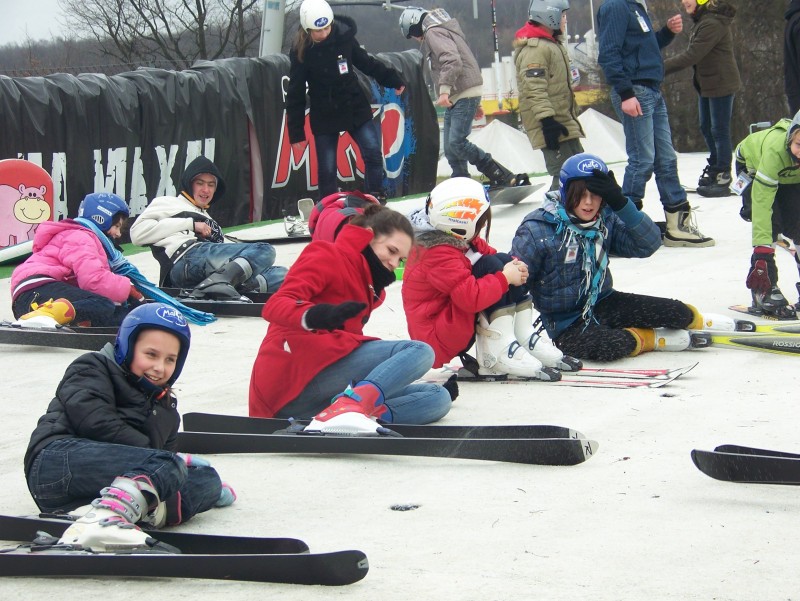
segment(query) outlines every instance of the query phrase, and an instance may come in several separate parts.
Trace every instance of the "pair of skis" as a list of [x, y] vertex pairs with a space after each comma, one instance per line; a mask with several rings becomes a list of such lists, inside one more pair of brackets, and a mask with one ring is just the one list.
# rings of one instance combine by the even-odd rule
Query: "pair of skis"
[[576, 465], [589, 459], [598, 449], [598, 442], [588, 439], [581, 433], [565, 427], [545, 425], [497, 426], [427, 426], [390, 424], [386, 426], [401, 436], [341, 436], [306, 433], [299, 430], [308, 422], [197, 413], [188, 413], [183, 416], [183, 432], [178, 433], [178, 445], [181, 451], [193, 453], [296, 453], [367, 454], [455, 458], [546, 465]]
[[696, 467], [705, 474], [717, 480], [742, 483], [800, 485], [800, 454], [782, 452], [737, 445], [726, 444], [718, 446], [713, 451], [693, 450], [691, 456]]
[[[311, 555], [307, 544], [301, 540], [289, 538], [263, 538], [184, 533], [167, 530], [149, 532], [157, 540], [174, 546], [181, 550], [181, 554], [161, 553], [97, 553], [69, 550], [36, 543], [0, 550], [0, 576], [99, 576], [193, 578], [335, 586], [351, 584], [365, 578], [369, 568], [366, 555], [361, 551], [349, 550]], [[0, 515], [0, 540], [23, 542], [36, 541], [44, 532], [57, 540], [71, 524], [71, 520], [42, 517], [17, 517]]]

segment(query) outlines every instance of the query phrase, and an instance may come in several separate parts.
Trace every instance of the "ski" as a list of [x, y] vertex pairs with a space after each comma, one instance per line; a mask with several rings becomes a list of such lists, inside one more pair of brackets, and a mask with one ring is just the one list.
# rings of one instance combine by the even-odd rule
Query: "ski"
[[727, 444], [717, 446], [714, 450], [718, 452], [732, 453], [748, 455], [758, 455], [800, 459], [800, 454], [770, 450], [738, 445]]
[[239, 453], [299, 453], [362, 454], [442, 457], [546, 465], [573, 465], [584, 462], [596, 452], [599, 443], [589, 440], [560, 438], [532, 439], [417, 438], [393, 436], [339, 436], [310, 433], [304, 434], [244, 434], [180, 432], [178, 436], [178, 448], [184, 452], [212, 454]]
[[[187, 554], [279, 554], [306, 553], [309, 549], [307, 544], [301, 540], [290, 538], [267, 538], [187, 533], [173, 530], [151, 530], [143, 527], [143, 530], [151, 534], [153, 538], [176, 547]], [[0, 540], [17, 541], [32, 541], [37, 536], [37, 532], [42, 531], [59, 538], [73, 522], [72, 516], [43, 514], [38, 517], [24, 517], [0, 515]]]
[[699, 470], [710, 477], [718, 480], [741, 483], [777, 484], [786, 485], [800, 485], [800, 457], [787, 457], [772, 455], [758, 455], [747, 453], [693, 450], [691, 456], [694, 463]]
[[31, 577], [65, 576], [102, 577], [154, 577], [229, 580], [293, 584], [338, 586], [351, 584], [364, 578], [368, 570], [367, 558], [363, 552], [352, 550], [318, 554], [265, 555], [261, 554], [206, 555], [202, 554], [102, 554], [74, 551], [46, 550], [38, 551], [20, 547], [0, 553], [0, 576]]
[[782, 334], [778, 333], [772, 334], [732, 334], [712, 333], [712, 340], [714, 344], [731, 348], [766, 352], [789, 355], [796, 355], [800, 354], [800, 335]]
[[252, 302], [230, 301], [203, 299], [194, 299], [177, 297], [177, 300], [188, 307], [201, 311], [212, 313], [219, 317], [231, 317], [235, 316], [244, 317], [260, 317], [264, 306], [264, 302]]
[[[162, 291], [174, 297], [182, 302], [185, 300], [198, 300], [189, 298], [192, 291], [191, 289], [185, 289], [169, 287], [161, 288]], [[247, 292], [249, 293], [242, 294], [253, 303], [258, 304], [264, 304], [270, 297], [272, 293]], [[237, 301], [215, 301], [218, 302], [239, 302]]]
[[[510, 438], [561, 438], [584, 439], [584, 434], [566, 427], [547, 425], [468, 426], [452, 425], [409, 425], [392, 423], [385, 426], [404, 437], [421, 438], [477, 438], [481, 439]], [[182, 416], [184, 431], [198, 432], [244, 434], [272, 434], [298, 424], [305, 426], [310, 420], [288, 420], [190, 412]]]
[[737, 304], [739, 305], [732, 305], [728, 307], [730, 310], [773, 321], [797, 321], [797, 316], [788, 318], [780, 318], [776, 316], [764, 314], [751, 306]]
[[643, 373], [625, 373], [601, 372], [595, 373], [589, 372], [582, 374], [582, 370], [575, 372], [562, 372], [561, 380], [553, 381], [545, 381], [535, 378], [526, 378], [503, 375], [476, 375], [465, 368], [447, 367], [447, 369], [457, 372], [459, 383], [484, 382], [507, 384], [532, 383], [540, 383], [547, 386], [563, 386], [593, 388], [627, 389], [642, 388], [659, 388], [665, 386], [693, 368], [695, 364], [685, 368], [681, 368], [665, 373], [649, 376]]
[[[0, 327], [0, 344], [8, 344], [63, 348], [92, 351], [99, 351], [107, 343], [114, 343], [116, 336], [116, 328], [112, 328], [114, 333], [102, 331], [98, 333], [95, 328], [77, 328], [73, 329], [65, 327], [51, 328], [43, 328], [23, 327], [7, 322], [1, 322]], [[85, 330], [93, 330], [88, 333], [84, 333]]]
[[769, 324], [757, 324], [750, 321], [736, 319], [735, 324], [736, 332], [762, 333], [779, 334], [800, 334], [800, 324], [794, 324], [785, 322]]
[[644, 379], [667, 380], [671, 381], [689, 372], [697, 366], [699, 362], [694, 363], [683, 367], [675, 368], [635, 369], [601, 368], [584, 367], [576, 372], [561, 372], [569, 376], [588, 377], [618, 378], [629, 379]]

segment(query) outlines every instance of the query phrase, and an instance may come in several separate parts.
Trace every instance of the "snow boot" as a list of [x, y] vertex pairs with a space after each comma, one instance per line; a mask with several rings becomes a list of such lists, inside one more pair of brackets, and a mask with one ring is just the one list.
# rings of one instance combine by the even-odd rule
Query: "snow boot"
[[60, 298], [55, 300], [50, 299], [42, 304], [32, 303], [31, 306], [32, 311], [21, 316], [15, 323], [23, 327], [38, 328], [55, 328], [61, 325], [66, 325], [75, 319], [76, 315], [74, 307], [70, 301], [64, 298]]
[[707, 164], [704, 168], [700, 177], [697, 184], [697, 188], [708, 186], [714, 183], [717, 173], [718, 173], [716, 169], [711, 163], [710, 159], [707, 159]]
[[549, 367], [544, 367], [540, 361], [527, 352], [517, 341], [514, 334], [514, 321], [516, 306], [512, 305], [495, 310], [489, 317], [485, 312], [480, 312], [476, 332], [476, 353], [479, 366], [478, 375], [509, 375], [518, 377], [538, 379], [546, 381], [556, 381], [562, 378], [559, 371]]
[[694, 218], [688, 200], [674, 207], [665, 207], [666, 227], [663, 240], [664, 246], [671, 247], [709, 247], [715, 245], [715, 241], [711, 238], [704, 236], [699, 230], [694, 222]]
[[[143, 519], [149, 511], [150, 506], [157, 507], [159, 503], [158, 495], [149, 479], [144, 477], [135, 479], [124, 477], [117, 477], [109, 486], [100, 491], [101, 496], [91, 503], [81, 517], [64, 532], [58, 542], [59, 545], [68, 545], [76, 549], [89, 550], [99, 553], [106, 552], [144, 552], [181, 553], [177, 548], [158, 541], [137, 527], [135, 523]], [[148, 504], [148, 498], [154, 501]]]
[[385, 404], [385, 400], [383, 392], [377, 384], [364, 380], [354, 385], [348, 385], [345, 391], [336, 396], [332, 400], [331, 405], [315, 416], [304, 431], [309, 432], [319, 432], [327, 434], [360, 436], [385, 434], [389, 432], [375, 421], [379, 418], [385, 422], [391, 422], [391, 412]]
[[732, 181], [730, 173], [721, 172], [717, 172], [715, 178], [710, 184], [703, 186], [698, 186], [697, 191], [698, 194], [705, 197], [726, 197], [733, 194], [730, 188]]
[[545, 366], [563, 371], [577, 371], [582, 368], [582, 361], [566, 355], [551, 342], [542, 338], [532, 324], [532, 317], [533, 311], [532, 300], [528, 295], [526, 299], [516, 305], [514, 319], [514, 332], [516, 340], [526, 351]]
[[202, 281], [191, 291], [189, 298], [249, 302], [247, 298], [242, 296], [237, 290], [238, 286], [249, 279], [253, 273], [250, 263], [241, 256], [224, 265]]
[[489, 180], [490, 187], [503, 187], [525, 185], [529, 185], [530, 181], [527, 174], [514, 174], [506, 168], [495, 161], [488, 152], [485, 157], [476, 164], [477, 169]]
[[774, 286], [766, 293], [751, 290], [752, 296], [752, 306], [749, 308], [749, 312], [754, 315], [762, 315], [766, 317], [772, 317], [783, 320], [796, 319], [796, 310], [794, 306], [790, 304], [777, 286]]

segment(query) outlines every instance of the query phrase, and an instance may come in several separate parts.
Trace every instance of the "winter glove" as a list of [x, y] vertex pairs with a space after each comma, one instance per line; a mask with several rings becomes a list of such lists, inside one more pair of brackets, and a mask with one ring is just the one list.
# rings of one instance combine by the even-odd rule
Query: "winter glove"
[[366, 304], [352, 301], [348, 301], [337, 305], [323, 303], [315, 305], [308, 310], [304, 316], [306, 328], [313, 330], [318, 330], [322, 329], [331, 331], [342, 328], [347, 320], [355, 316], [366, 308]]
[[598, 169], [593, 169], [593, 177], [585, 179], [586, 186], [589, 191], [600, 196], [614, 211], [618, 211], [624, 208], [629, 200], [623, 194], [621, 188], [617, 183], [614, 175], [612, 171], [605, 173]]
[[232, 504], [238, 498], [232, 486], [227, 483], [222, 482], [222, 486], [220, 495], [219, 499], [214, 503], [215, 507], [226, 507]]
[[568, 131], [566, 127], [557, 121], [551, 116], [541, 119], [543, 133], [547, 149], [552, 150], [558, 150], [560, 146], [559, 139], [561, 135], [568, 136]]
[[777, 266], [774, 257], [774, 248], [767, 246], [756, 246], [751, 259], [751, 269], [746, 280], [746, 285], [748, 289], [765, 294], [770, 291], [773, 286], [777, 284], [778, 276]]
[[212, 467], [209, 461], [199, 456], [187, 453], [176, 453], [185, 463], [189, 467]]

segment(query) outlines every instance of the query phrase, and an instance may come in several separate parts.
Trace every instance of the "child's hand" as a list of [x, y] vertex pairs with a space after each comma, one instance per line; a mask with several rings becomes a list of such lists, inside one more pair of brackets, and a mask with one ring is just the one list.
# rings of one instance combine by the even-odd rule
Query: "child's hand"
[[527, 281], [528, 273], [527, 265], [523, 262], [515, 259], [504, 266], [503, 270], [503, 274], [506, 278], [509, 284], [513, 286], [521, 286]]

